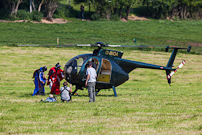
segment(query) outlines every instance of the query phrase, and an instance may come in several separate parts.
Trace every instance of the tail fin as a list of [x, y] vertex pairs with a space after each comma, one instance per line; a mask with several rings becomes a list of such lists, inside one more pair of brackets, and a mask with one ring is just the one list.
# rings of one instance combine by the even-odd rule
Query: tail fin
[[[190, 52], [191, 48], [191, 46], [190, 46], [187, 48], [173, 47], [171, 47], [167, 46], [165, 51], [168, 52], [168, 49], [173, 49], [171, 56], [168, 62], [166, 67], [172, 67], [177, 53], [178, 51], [178, 49], [187, 49], [187, 52]], [[169, 76], [171, 72], [171, 70], [166, 70], [166, 75]], [[172, 74], [170, 77], [167, 77], [169, 85], [170, 83], [171, 85], [171, 78]], [[177, 68], [176, 70], [173, 72], [176, 72]]]

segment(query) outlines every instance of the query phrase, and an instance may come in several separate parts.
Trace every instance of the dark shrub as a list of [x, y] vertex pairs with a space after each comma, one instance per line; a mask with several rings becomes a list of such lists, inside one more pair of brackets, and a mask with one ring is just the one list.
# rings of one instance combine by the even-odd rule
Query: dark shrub
[[73, 8], [66, 5], [64, 5], [60, 4], [56, 10], [53, 17], [56, 18], [68, 18], [77, 16], [77, 12], [76, 11], [75, 12]]
[[17, 14], [16, 15], [17, 18], [24, 20], [29, 20], [30, 18], [30, 13], [28, 11], [24, 10], [18, 10]]
[[94, 20], [100, 20], [101, 16], [100, 14], [96, 13], [95, 13], [91, 15], [91, 19]]
[[37, 11], [33, 11], [31, 14], [32, 16], [32, 20], [34, 20], [40, 22], [42, 20], [43, 16], [43, 14], [42, 13]]
[[64, 5], [59, 5], [56, 10], [54, 14], [54, 18], [62, 18], [66, 17], [66, 13], [65, 13], [67, 9], [68, 8]]
[[110, 20], [115, 21], [119, 21], [120, 20], [119, 16], [115, 14], [116, 15], [111, 15], [110, 18]]
[[0, 8], [0, 19], [7, 19], [7, 18], [9, 15], [9, 10]]

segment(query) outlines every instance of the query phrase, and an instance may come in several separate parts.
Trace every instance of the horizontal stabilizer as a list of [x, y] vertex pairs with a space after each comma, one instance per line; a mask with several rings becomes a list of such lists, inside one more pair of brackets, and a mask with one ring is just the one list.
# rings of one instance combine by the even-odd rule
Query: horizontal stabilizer
[[187, 49], [187, 52], [190, 52], [191, 48], [191, 46], [186, 47], [188, 48], [175, 47], [166, 46], [165, 50], [167, 53], [169, 49]]

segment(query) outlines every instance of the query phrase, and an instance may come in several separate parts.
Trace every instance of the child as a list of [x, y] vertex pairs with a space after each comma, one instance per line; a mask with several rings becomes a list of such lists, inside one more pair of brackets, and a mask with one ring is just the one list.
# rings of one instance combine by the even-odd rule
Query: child
[[[56, 102], [57, 101], [56, 97], [54, 97], [51, 93], [49, 96], [44, 102]], [[41, 101], [43, 101], [42, 99]]]

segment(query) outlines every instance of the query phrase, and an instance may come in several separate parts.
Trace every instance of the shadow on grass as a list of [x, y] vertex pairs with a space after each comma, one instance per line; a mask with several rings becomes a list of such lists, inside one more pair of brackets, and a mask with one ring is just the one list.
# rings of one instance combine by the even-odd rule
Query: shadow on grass
[[[114, 97], [114, 95], [107, 95], [100, 94], [96, 95], [96, 97]], [[75, 97], [77, 96], [80, 97], [89, 97], [89, 95], [81, 94], [83, 95], [77, 94], [79, 95], [71, 95]]]

